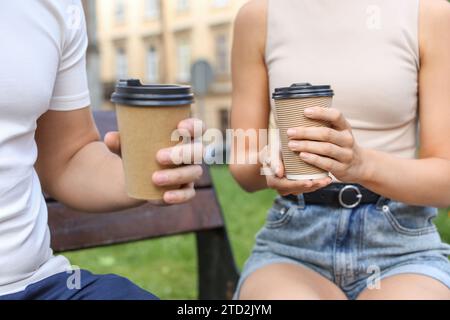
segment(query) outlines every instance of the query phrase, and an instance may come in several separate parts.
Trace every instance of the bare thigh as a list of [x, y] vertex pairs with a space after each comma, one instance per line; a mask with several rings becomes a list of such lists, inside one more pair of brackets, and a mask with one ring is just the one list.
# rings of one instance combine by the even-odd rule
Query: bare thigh
[[251, 274], [244, 283], [240, 292], [240, 299], [243, 300], [347, 300], [346, 296], [335, 284], [312, 270], [291, 264], [273, 264], [258, 270]]
[[405, 274], [386, 278], [380, 282], [380, 289], [368, 290], [364, 291], [358, 298], [358, 300], [450, 300], [450, 289], [440, 282], [432, 278], [425, 276], [413, 274]]

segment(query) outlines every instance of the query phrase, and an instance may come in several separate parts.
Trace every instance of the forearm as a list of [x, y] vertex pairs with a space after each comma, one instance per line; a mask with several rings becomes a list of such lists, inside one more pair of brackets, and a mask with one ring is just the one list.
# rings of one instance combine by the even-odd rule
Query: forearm
[[96, 213], [116, 211], [141, 205], [143, 202], [129, 198], [125, 190], [125, 180], [123, 167], [121, 158], [110, 152], [104, 143], [100, 142], [91, 142], [79, 150], [66, 164], [59, 174], [53, 180], [50, 187], [51, 195], [59, 201], [72, 208], [83, 211]]
[[244, 190], [248, 192], [256, 192], [267, 188], [267, 182], [265, 176], [261, 175], [261, 165], [257, 164], [257, 165], [242, 164], [242, 165], [233, 164], [229, 166], [232, 174], [235, 179]]
[[393, 156], [383, 152], [363, 148], [364, 160], [366, 164], [365, 174], [360, 183], [369, 189], [385, 197], [413, 205], [423, 206], [444, 207], [450, 206], [450, 160], [438, 158], [414, 159], [404, 159]]

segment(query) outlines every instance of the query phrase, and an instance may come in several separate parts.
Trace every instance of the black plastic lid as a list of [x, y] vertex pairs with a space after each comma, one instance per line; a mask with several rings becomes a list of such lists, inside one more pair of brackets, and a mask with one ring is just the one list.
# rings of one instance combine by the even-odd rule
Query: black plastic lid
[[292, 85], [289, 87], [280, 88], [276, 88], [273, 94], [273, 99], [277, 100], [288, 99], [304, 98], [319, 97], [331, 97], [335, 95], [330, 85], [312, 85], [309, 83], [298, 83]]
[[121, 80], [117, 82], [115, 91], [112, 96], [111, 101], [114, 103], [135, 106], [150, 107], [173, 106], [177, 106], [191, 104], [194, 102], [194, 96], [190, 86], [172, 85], [143, 85], [140, 80], [132, 79], [127, 80]]

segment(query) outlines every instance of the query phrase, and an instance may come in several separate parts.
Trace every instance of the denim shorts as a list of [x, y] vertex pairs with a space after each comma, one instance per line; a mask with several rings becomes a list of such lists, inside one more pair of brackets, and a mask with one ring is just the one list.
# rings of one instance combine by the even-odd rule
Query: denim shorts
[[368, 286], [376, 286], [379, 281], [390, 276], [402, 274], [419, 274], [434, 278], [450, 288], [450, 264], [448, 258], [450, 254], [450, 246], [443, 243], [433, 221], [439, 212], [436, 208], [409, 205], [381, 197], [376, 204], [363, 204], [354, 209], [316, 204], [305, 204], [303, 195], [299, 195], [297, 201], [280, 197], [276, 198], [273, 206], [269, 211], [265, 227], [256, 235], [256, 244], [250, 257], [244, 267], [234, 298], [238, 298], [243, 282], [255, 271], [269, 265], [281, 263], [296, 264], [314, 271], [336, 284], [346, 295], [348, 299], [355, 300]]

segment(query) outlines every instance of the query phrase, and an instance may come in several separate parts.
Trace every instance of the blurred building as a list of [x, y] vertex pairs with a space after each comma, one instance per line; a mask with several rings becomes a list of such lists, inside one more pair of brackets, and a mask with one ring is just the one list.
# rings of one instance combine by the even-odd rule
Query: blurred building
[[91, 101], [91, 107], [94, 109], [100, 109], [103, 104], [103, 88], [100, 77], [100, 59], [97, 39], [96, 0], [82, 0], [83, 7], [85, 12], [89, 44], [86, 57], [87, 59], [87, 71], [89, 86]]
[[[231, 100], [230, 56], [232, 40], [232, 28], [235, 15], [246, 0], [97, 0], [98, 43], [101, 57], [100, 73], [103, 86], [105, 108], [112, 107], [109, 100], [117, 78], [138, 78], [148, 83], [189, 83], [192, 63], [200, 59], [206, 59], [213, 68], [215, 76], [205, 100], [204, 119], [209, 126], [224, 130], [228, 125]], [[199, 116], [196, 106], [193, 111]]]

